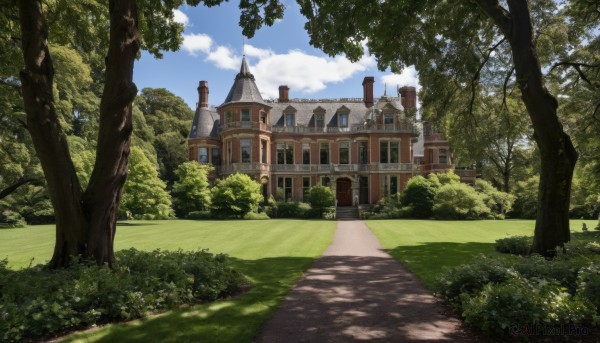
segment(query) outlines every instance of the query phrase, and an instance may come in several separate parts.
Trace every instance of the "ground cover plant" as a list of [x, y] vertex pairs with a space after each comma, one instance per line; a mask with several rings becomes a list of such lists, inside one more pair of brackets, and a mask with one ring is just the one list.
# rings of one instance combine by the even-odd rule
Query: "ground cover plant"
[[[107, 326], [65, 338], [66, 341], [106, 342], [122, 341], [135, 342], [157, 341], [166, 342], [197, 341], [226, 342], [250, 342], [292, 286], [316, 257], [320, 256], [332, 239], [335, 223], [330, 221], [271, 220], [267, 221], [197, 221], [171, 220], [146, 222], [126, 222], [119, 225], [115, 242], [116, 250], [135, 248], [142, 251], [165, 250], [194, 250], [208, 248], [211, 253], [227, 253], [233, 267], [244, 275], [252, 284], [251, 289], [240, 297], [178, 309], [159, 316], [154, 316], [143, 320]], [[9, 257], [8, 267], [14, 269], [28, 265], [33, 257], [34, 263], [43, 262], [51, 256], [52, 249], [53, 225], [0, 230], [0, 258]]]

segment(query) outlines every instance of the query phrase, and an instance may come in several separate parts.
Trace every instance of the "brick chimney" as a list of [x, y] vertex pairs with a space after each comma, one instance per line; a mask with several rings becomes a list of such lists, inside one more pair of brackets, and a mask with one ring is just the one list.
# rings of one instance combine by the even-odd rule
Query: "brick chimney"
[[399, 91], [402, 98], [401, 101], [402, 104], [405, 109], [415, 109], [416, 107], [416, 88], [411, 86], [405, 86], [401, 88], [400, 87]]
[[209, 91], [208, 86], [208, 82], [206, 81], [200, 81], [199, 84], [198, 90], [200, 107], [203, 108], [207, 108], [209, 107], [208, 100]]
[[286, 85], [283, 85], [279, 86], [279, 97], [278, 101], [281, 102], [289, 102], [289, 87]]
[[373, 90], [374, 81], [374, 77], [370, 76], [366, 76], [368, 77], [365, 77], [362, 83], [363, 87], [363, 103], [364, 101], [366, 107], [369, 108], [373, 106], [374, 105]]

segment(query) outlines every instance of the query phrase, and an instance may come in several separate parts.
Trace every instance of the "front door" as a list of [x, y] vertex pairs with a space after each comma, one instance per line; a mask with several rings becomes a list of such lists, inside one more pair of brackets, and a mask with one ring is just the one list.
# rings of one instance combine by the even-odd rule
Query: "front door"
[[336, 183], [336, 197], [338, 206], [352, 206], [352, 195], [351, 180], [343, 178], [345, 179], [338, 179]]

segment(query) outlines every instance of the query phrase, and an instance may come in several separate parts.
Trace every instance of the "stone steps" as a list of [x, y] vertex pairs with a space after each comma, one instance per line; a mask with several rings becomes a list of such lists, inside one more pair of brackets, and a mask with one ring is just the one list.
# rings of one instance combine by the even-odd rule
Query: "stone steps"
[[337, 206], [339, 207], [336, 207], [336, 220], [355, 220], [359, 219], [359, 212], [358, 207], [354, 206], [342, 207]]

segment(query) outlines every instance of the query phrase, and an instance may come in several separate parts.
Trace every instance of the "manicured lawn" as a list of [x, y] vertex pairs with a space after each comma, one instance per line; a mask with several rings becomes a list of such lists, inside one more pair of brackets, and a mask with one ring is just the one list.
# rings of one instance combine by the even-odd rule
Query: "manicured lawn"
[[[251, 342], [254, 337], [292, 286], [316, 257], [320, 256], [331, 241], [336, 222], [328, 221], [277, 220], [259, 221], [191, 221], [175, 220], [169, 221], [123, 223], [118, 227], [115, 246], [117, 250], [132, 247], [142, 250], [165, 249], [207, 249], [214, 253], [227, 253], [232, 257], [234, 266], [252, 280], [253, 286], [248, 293], [236, 298], [182, 309], [130, 323], [110, 325], [98, 329], [76, 334], [66, 339], [72, 342], [146, 342], [150, 341], [171, 342]], [[34, 256], [36, 263], [42, 263], [51, 257], [54, 239], [53, 226], [37, 226], [24, 229], [0, 230], [0, 259], [8, 256], [10, 267], [26, 266]]]
[[[468, 262], [481, 254], [494, 254], [494, 243], [496, 239], [514, 235], [523, 235], [532, 236], [535, 222], [531, 220], [468, 221], [399, 220], [371, 220], [366, 223], [379, 240], [386, 251], [419, 277], [427, 286], [431, 288], [436, 277], [445, 268], [459, 265]], [[571, 220], [571, 231], [580, 232], [584, 221], [591, 231], [598, 223], [593, 220]]]

